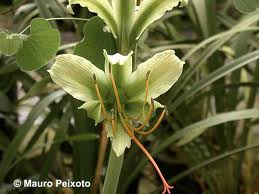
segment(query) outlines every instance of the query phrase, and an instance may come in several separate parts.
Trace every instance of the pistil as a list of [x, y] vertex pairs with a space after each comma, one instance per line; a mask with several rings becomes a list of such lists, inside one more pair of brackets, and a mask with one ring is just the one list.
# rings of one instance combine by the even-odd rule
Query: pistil
[[153, 165], [161, 179], [163, 183], [164, 189], [162, 193], [163, 194], [165, 194], [167, 192], [170, 194], [170, 189], [173, 189], [174, 187], [169, 185], [165, 179], [160, 169], [157, 164], [153, 158], [146, 149], [133, 134], [129, 128], [128, 127], [125, 120], [124, 119], [121, 113], [119, 113], [120, 120], [122, 124], [124, 129], [126, 132], [133, 140], [144, 153], [148, 158]]

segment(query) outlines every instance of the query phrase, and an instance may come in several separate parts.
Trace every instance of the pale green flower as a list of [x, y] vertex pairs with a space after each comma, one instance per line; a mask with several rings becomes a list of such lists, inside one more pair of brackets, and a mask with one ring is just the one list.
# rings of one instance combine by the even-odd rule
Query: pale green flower
[[[76, 55], [70, 54], [59, 55], [49, 72], [54, 82], [61, 87], [75, 98], [85, 102], [80, 108], [86, 109], [89, 117], [95, 120], [96, 125], [103, 120], [110, 138], [111, 138], [112, 146], [118, 157], [123, 153], [126, 147], [130, 148], [131, 139], [124, 130], [121, 124], [118, 107], [121, 106], [125, 114], [124, 117], [130, 118], [139, 117], [138, 121], [128, 121], [134, 124], [139, 123], [143, 123], [151, 105], [151, 98], [155, 98], [169, 90], [181, 75], [184, 62], [181, 61], [175, 54], [173, 50], [168, 50], [157, 54], [148, 60], [138, 66], [137, 70], [132, 73], [132, 52], [126, 56], [119, 54], [109, 55], [104, 50], [104, 55], [106, 60], [105, 65], [105, 72], [99, 69], [86, 59]], [[111, 79], [111, 75], [114, 78], [120, 101], [118, 106]], [[112, 133], [111, 118], [113, 115], [115, 117], [116, 125], [116, 133]], [[154, 101], [154, 110], [159, 107], [163, 107], [159, 103]], [[101, 98], [97, 96], [96, 85], [98, 88]], [[145, 110], [143, 115], [143, 106], [146, 102]], [[146, 92], [146, 87], [148, 79], [148, 92]], [[102, 100], [105, 110], [102, 110]], [[145, 125], [149, 125], [146, 121]]]
[[[59, 55], [56, 59], [56, 61], [49, 71], [50, 75], [54, 82], [60, 86], [75, 98], [85, 102], [80, 108], [86, 109], [89, 118], [94, 119], [96, 124], [104, 121], [104, 126], [107, 131], [107, 136], [111, 139], [112, 147], [118, 157], [124, 153], [126, 147], [129, 148], [131, 144], [131, 138], [139, 146], [153, 164], [162, 180], [164, 187], [163, 194], [170, 191], [173, 187], [166, 182], [158, 166], [152, 157], [144, 147], [137, 139], [134, 135], [135, 132], [144, 135], [151, 133], [157, 128], [163, 119], [167, 109], [153, 99], [166, 92], [171, 88], [181, 75], [184, 63], [176, 56], [174, 50], [168, 50], [157, 54], [148, 60], [138, 66], [137, 70], [132, 73], [132, 51], [126, 56], [119, 54], [109, 55], [104, 50], [105, 62], [105, 71], [100, 70], [89, 61], [77, 55], [69, 54]], [[155, 125], [147, 130], [149, 120], [151, 119], [154, 111], [160, 107], [164, 108]]]
[[138, 39], [143, 32], [149, 25], [163, 16], [165, 12], [171, 10], [175, 7], [180, 6], [182, 7], [188, 4], [188, 0], [143, 0], [139, 6], [136, 4], [136, 0], [69, 0], [68, 10], [73, 14], [72, 5], [75, 4], [79, 4], [83, 7], [87, 7], [89, 10], [98, 14], [110, 28], [117, 40], [122, 44], [134, 45], [136, 39]]

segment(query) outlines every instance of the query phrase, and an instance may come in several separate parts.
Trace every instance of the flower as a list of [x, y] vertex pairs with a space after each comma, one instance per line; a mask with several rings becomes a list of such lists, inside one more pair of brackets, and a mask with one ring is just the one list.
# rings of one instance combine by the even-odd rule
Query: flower
[[[153, 57], [140, 64], [136, 70], [132, 73], [132, 51], [126, 56], [119, 54], [109, 55], [104, 50], [105, 62], [105, 71], [99, 69], [86, 59], [76, 55], [70, 54], [59, 55], [49, 72], [51, 77], [55, 83], [63, 88], [67, 92], [77, 99], [85, 102], [80, 108], [86, 110], [89, 117], [95, 120], [96, 125], [103, 121], [107, 134], [111, 141], [113, 150], [118, 157], [124, 153], [125, 149], [130, 147], [132, 138], [139, 147], [140, 147], [154, 165], [164, 184], [165, 189], [164, 192], [169, 191], [170, 186], [166, 182], [154, 160], [145, 148], [141, 144], [134, 135], [135, 132], [143, 135], [147, 135], [157, 129], [166, 113], [166, 108], [154, 100], [156, 98], [170, 89], [178, 79], [182, 72], [184, 62], [178, 58], [173, 50], [167, 50], [153, 56]], [[154, 111], [158, 108], [164, 108], [160, 116], [159, 116], [156, 124], [148, 130], [149, 121], [152, 117]]]
[[75, 4], [79, 4], [83, 7], [87, 7], [91, 11], [97, 13], [104, 21], [109, 27], [114, 35], [117, 39], [119, 43], [124, 44], [130, 45], [130, 48], [133, 48], [136, 41], [150, 24], [162, 17], [165, 13], [167, 11], [171, 10], [179, 5], [182, 7], [187, 5], [188, 0], [164, 0], [160, 1], [156, 0], [143, 0], [139, 6], [136, 0], [69, 0], [68, 11], [73, 14], [72, 5]]

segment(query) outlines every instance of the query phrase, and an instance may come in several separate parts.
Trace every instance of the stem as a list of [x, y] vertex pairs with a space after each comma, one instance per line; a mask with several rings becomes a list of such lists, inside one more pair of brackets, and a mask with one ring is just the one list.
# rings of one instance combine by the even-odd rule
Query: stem
[[107, 171], [105, 179], [104, 186], [102, 192], [102, 194], [116, 194], [116, 192], [118, 185], [120, 175], [123, 162], [124, 156], [124, 154], [119, 157], [117, 157], [112, 148], [111, 146], [111, 148], [109, 162]]

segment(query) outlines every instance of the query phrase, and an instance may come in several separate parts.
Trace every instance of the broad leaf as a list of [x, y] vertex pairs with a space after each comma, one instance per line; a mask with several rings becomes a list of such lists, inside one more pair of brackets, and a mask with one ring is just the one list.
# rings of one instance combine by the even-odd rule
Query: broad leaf
[[24, 41], [23, 46], [19, 51], [16, 56], [18, 66], [22, 68], [24, 70], [28, 70], [28, 71], [37, 69], [42, 67], [47, 64], [47, 62], [51, 60], [55, 55], [59, 47], [60, 43], [60, 35], [58, 31], [58, 30], [52, 28], [51, 25], [44, 19], [38, 18], [31, 21], [31, 33], [29, 37]]
[[250, 13], [254, 11], [258, 8], [259, 8], [259, 1], [257, 0], [234, 0], [234, 4], [237, 9], [241, 12], [246, 13]]
[[21, 47], [23, 43], [22, 39], [17, 35], [15, 34], [10, 34], [10, 35], [4, 32], [0, 32], [0, 43], [1, 41], [0, 48], [0, 53], [4, 54], [5, 55], [10, 56], [16, 54], [17, 52]]
[[84, 31], [84, 39], [79, 43], [78, 43], [74, 49], [74, 54], [78, 55], [87, 59], [92, 62], [96, 66], [101, 69], [104, 70], [104, 66], [105, 62], [103, 52], [104, 48], [105, 49], [110, 53], [115, 53], [116, 49], [115, 41], [114, 40], [112, 34], [104, 31], [104, 27], [105, 25], [102, 20], [98, 17], [93, 17], [85, 24]]

